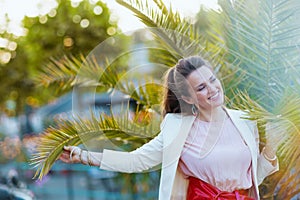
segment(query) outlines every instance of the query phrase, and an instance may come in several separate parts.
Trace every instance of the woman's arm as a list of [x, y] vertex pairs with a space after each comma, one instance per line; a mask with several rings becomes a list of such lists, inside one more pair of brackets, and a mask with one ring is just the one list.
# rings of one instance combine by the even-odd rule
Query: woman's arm
[[149, 142], [140, 147], [133, 151], [129, 152], [123, 152], [111, 150], [104, 149], [101, 163], [100, 168], [105, 170], [114, 171], [124, 172], [128, 173], [141, 172], [152, 168], [158, 165], [162, 162], [162, 152], [163, 150], [162, 133], [161, 133]]
[[104, 149], [103, 153], [86, 151], [87, 150], [82, 150], [78, 147], [74, 146], [64, 147], [64, 150], [60, 158], [63, 162], [68, 163], [76, 163], [89, 164], [93, 166], [97, 166], [103, 169], [113, 171], [132, 173], [133, 172], [139, 172], [143, 171], [148, 170], [158, 165], [162, 162], [163, 140], [163, 128], [166, 120], [166, 116], [161, 125], [161, 132], [154, 139], [133, 151], [129, 152], [124, 152]]
[[83, 150], [76, 146], [65, 146], [63, 152], [59, 159], [66, 163], [81, 163], [86, 165], [97, 166], [103, 169], [113, 171], [123, 172], [130, 173], [137, 172], [141, 172], [149, 169], [160, 164], [162, 160], [162, 135], [161, 133], [149, 142], [140, 147], [135, 150], [130, 152], [126, 152], [110, 150], [104, 149], [103, 153]]
[[258, 152], [258, 157], [257, 172], [258, 184], [261, 184], [264, 179], [265, 178], [269, 175], [270, 175], [279, 170], [279, 166], [278, 161], [276, 154], [276, 147], [272, 146], [271, 145], [270, 139], [268, 136], [267, 138], [265, 147], [263, 148], [261, 152], [259, 152], [259, 136], [257, 126], [255, 123], [254, 129], [254, 133], [256, 141]]

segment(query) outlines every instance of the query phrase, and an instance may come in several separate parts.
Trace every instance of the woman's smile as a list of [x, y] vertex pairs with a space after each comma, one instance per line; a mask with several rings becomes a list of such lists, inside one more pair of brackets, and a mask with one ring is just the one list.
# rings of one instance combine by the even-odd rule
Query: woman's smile
[[208, 98], [208, 99], [213, 101], [218, 99], [219, 95], [219, 89], [217, 92]]

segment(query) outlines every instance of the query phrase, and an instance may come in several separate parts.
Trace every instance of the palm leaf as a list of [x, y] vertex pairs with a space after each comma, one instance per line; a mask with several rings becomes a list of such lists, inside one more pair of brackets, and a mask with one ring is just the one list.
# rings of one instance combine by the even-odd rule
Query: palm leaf
[[[120, 84], [116, 86], [116, 89], [128, 95], [133, 99], [139, 104], [146, 106], [147, 108], [151, 108], [156, 105], [159, 105], [162, 100], [162, 92], [163, 88], [161, 84], [162, 83], [158, 83], [153, 80], [149, 79], [144, 80], [140, 80], [140, 83], [137, 85], [133, 83], [133, 82], [126, 79], [125, 79], [120, 82]], [[156, 111], [159, 112], [159, 110]]]
[[80, 57], [80, 59], [73, 57], [64, 57], [64, 59], [58, 60], [52, 59], [52, 62], [47, 65], [43, 72], [38, 75], [36, 80], [46, 87], [53, 85], [57, 86], [58, 90], [64, 90], [76, 87], [76, 90], [81, 90], [83, 87], [85, 91], [93, 89], [97, 89], [101, 91], [117, 90], [149, 108], [160, 103], [161, 97], [161, 89], [160, 83], [155, 83], [150, 77], [144, 76], [140, 77], [140, 83], [147, 83], [143, 86], [139, 86], [134, 83], [131, 77], [127, 77], [125, 70], [119, 70], [117, 66], [114, 66], [112, 61], [108, 61], [102, 62], [104, 66], [101, 66], [94, 56], [90, 55], [88, 58]]
[[106, 65], [101, 66], [92, 54], [89, 58], [85, 58], [81, 55], [79, 59], [73, 56], [65, 56], [60, 59], [56, 59], [52, 58], [50, 62], [44, 67], [42, 72], [38, 74], [36, 78], [36, 82], [46, 87], [50, 85], [56, 85], [59, 90], [69, 89], [75, 86], [82, 87], [89, 87], [94, 86], [107, 88], [112, 87], [118, 82], [119, 78], [125, 71], [118, 71], [115, 66], [114, 66], [106, 60]]
[[[73, 64], [72, 62], [73, 58], [69, 59], [65, 56], [64, 58], [58, 59], [51, 58], [49, 62], [43, 69], [43, 71], [36, 77], [35, 78], [35, 82], [40, 85], [47, 87], [53, 84], [56, 84], [60, 86], [60, 88], [64, 89], [69, 88], [72, 83], [74, 80], [80, 67], [80, 63], [78, 66], [77, 59], [76, 61], [75, 59]], [[72, 64], [70, 65], [71, 62]]]
[[[271, 130], [275, 143], [279, 144], [278, 154], [280, 161], [280, 171], [267, 179], [264, 183], [265, 190], [262, 193], [264, 198], [275, 196], [279, 199], [289, 199], [299, 191], [297, 175], [299, 172], [299, 116], [299, 93], [300, 89], [299, 84], [299, 46], [300, 24], [298, 23], [300, 2], [292, 0], [285, 1], [281, 0], [266, 1], [260, 0], [252, 0], [230, 1], [224, 0], [219, 2], [224, 12], [224, 17], [227, 21], [227, 25], [225, 29], [225, 39], [228, 50], [228, 62], [234, 60], [239, 63], [240, 72], [236, 74], [237, 78], [241, 73], [244, 75], [244, 80], [237, 85], [238, 90], [247, 91], [247, 99], [245, 95], [237, 94], [241, 99], [236, 101], [237, 107], [249, 110], [253, 119], [258, 120], [262, 142], [264, 142], [264, 136], [265, 126], [267, 122], [271, 122], [273, 126]], [[276, 195], [274, 191], [278, 191]]]
[[[265, 131], [269, 131], [271, 134], [273, 145], [279, 147], [277, 152], [280, 162], [280, 171], [267, 179], [264, 184], [268, 186], [268, 192], [264, 196], [266, 197], [274, 195], [274, 189], [279, 188], [276, 197], [279, 199], [289, 199], [291, 198], [300, 191], [298, 186], [300, 182], [298, 176], [300, 172], [300, 151], [299, 147], [300, 139], [300, 111], [299, 107], [300, 103], [300, 95], [290, 91], [286, 91], [283, 97], [277, 104], [272, 113], [265, 109], [255, 101], [252, 100], [246, 92], [240, 91], [236, 93], [235, 99], [237, 103], [234, 108], [246, 110], [248, 116], [244, 118], [257, 121], [261, 138], [262, 146], [264, 146], [265, 137], [264, 136]], [[265, 127], [268, 122], [272, 126]]]
[[101, 115], [98, 118], [92, 111], [89, 118], [87, 118], [76, 116], [72, 120], [58, 119], [57, 123], [58, 127], [50, 127], [44, 131], [44, 133], [40, 136], [40, 140], [38, 145], [37, 152], [32, 157], [30, 163], [37, 169], [34, 178], [42, 179], [47, 174], [54, 163], [59, 157], [62, 152], [64, 146], [69, 145], [79, 145], [89, 141], [97, 139], [99, 141], [104, 140], [108, 140], [113, 143], [115, 143], [119, 147], [121, 143], [131, 144], [132, 148], [135, 148], [143, 144], [151, 139], [158, 134], [159, 128], [160, 118], [154, 117], [146, 125], [141, 122], [134, 121], [129, 118], [129, 109], [125, 109], [123, 114], [118, 117], [116, 117], [105, 115]]
[[297, 19], [298, 16], [297, 11], [300, 5], [299, 1], [283, 1], [279, 0], [271, 1], [264, 1], [258, 0], [252, 1], [248, 0], [231, 2], [226, 0], [220, 2], [228, 21], [228, 25], [226, 29], [226, 42], [231, 59], [240, 61], [239, 67], [243, 72], [246, 75], [244, 81], [240, 83], [238, 87], [243, 90], [247, 89], [248, 93], [264, 107], [271, 111], [274, 106], [281, 98], [284, 93], [286, 87], [290, 87], [288, 80], [292, 80], [295, 77], [299, 76], [299, 68], [298, 63], [300, 58], [298, 51], [299, 42], [298, 37], [300, 33], [300, 26]]
[[117, 0], [118, 3], [132, 11], [146, 26], [151, 28], [149, 30], [154, 33], [155, 40], [161, 49], [167, 49], [169, 53], [167, 57], [166, 54], [161, 57], [162, 62], [166, 57], [171, 58], [173, 58], [173, 62], [171, 66], [175, 64], [180, 58], [192, 55], [198, 54], [203, 51], [203, 47], [199, 42], [201, 37], [198, 34], [193, 28], [190, 22], [185, 19], [181, 18], [179, 12], [173, 12], [172, 9], [168, 9], [161, 1], [153, 1], [157, 5], [156, 9], [149, 5], [148, 1], [128, 0]]

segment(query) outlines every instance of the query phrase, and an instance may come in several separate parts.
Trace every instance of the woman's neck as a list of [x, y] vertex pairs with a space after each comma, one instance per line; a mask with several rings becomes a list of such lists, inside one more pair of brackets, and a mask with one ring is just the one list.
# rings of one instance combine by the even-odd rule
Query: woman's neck
[[203, 121], [212, 122], [222, 122], [227, 116], [225, 109], [224, 110], [223, 106], [219, 106], [213, 109], [207, 110], [200, 110], [200, 112], [198, 118]]

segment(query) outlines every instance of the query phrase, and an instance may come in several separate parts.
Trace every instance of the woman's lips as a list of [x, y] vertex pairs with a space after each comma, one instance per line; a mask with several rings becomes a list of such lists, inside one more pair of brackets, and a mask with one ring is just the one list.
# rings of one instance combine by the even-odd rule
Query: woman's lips
[[216, 93], [208, 98], [209, 100], [213, 100], [217, 99], [219, 95], [219, 91], [216, 92]]

